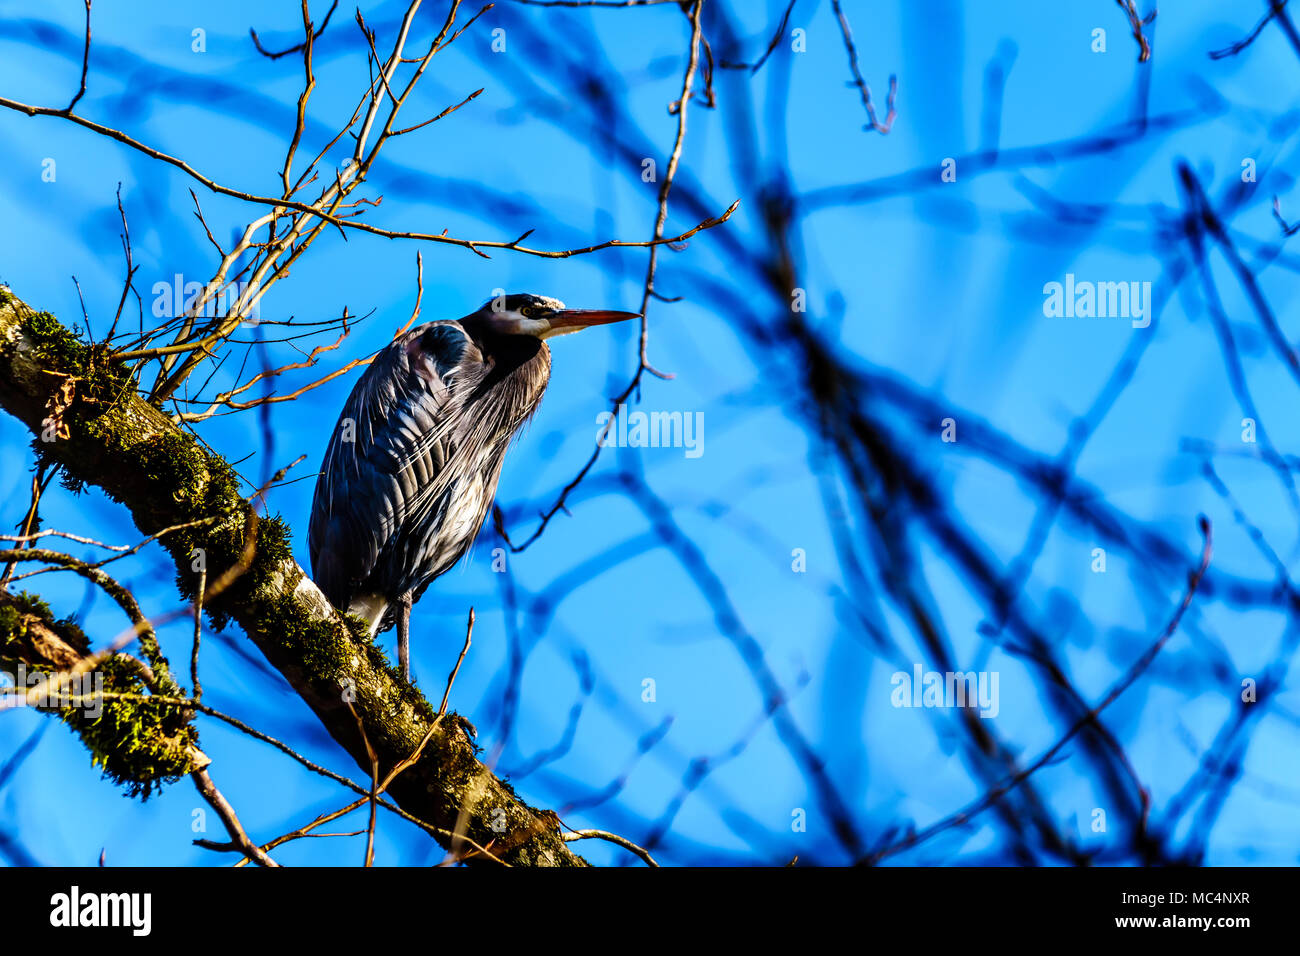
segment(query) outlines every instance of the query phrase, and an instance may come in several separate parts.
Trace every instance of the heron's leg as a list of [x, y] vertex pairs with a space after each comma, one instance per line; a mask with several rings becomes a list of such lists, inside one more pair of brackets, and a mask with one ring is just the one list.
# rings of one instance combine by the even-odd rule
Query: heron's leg
[[410, 677], [409, 654], [409, 621], [412, 605], [411, 596], [409, 592], [400, 596], [398, 600], [399, 612], [397, 621], [399, 666], [403, 678], [409, 681]]

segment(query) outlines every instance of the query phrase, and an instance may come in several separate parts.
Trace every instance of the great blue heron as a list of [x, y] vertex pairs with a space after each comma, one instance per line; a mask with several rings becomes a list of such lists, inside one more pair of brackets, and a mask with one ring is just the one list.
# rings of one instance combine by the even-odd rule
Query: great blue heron
[[589, 327], [639, 317], [636, 313], [605, 310], [571, 310], [555, 299], [525, 293], [498, 297], [463, 319], [428, 322], [407, 332], [378, 353], [349, 396], [330, 441], [316, 486], [309, 529], [309, 547], [314, 580], [334, 606], [365, 619], [372, 635], [398, 625], [399, 662], [403, 676], [409, 678], [409, 614], [427, 586], [465, 554], [479, 530], [493, 498], [508, 444], [537, 408], [550, 376], [550, 353], [544, 339]]

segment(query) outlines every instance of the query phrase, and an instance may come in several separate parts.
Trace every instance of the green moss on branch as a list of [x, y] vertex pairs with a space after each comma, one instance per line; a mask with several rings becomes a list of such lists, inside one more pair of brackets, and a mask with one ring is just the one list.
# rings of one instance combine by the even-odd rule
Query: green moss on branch
[[[26, 592], [0, 594], [0, 667], [24, 688], [49, 687], [52, 694], [35, 698], [37, 706], [57, 713], [82, 739], [95, 766], [132, 796], [146, 799], [161, 787], [206, 764], [206, 758], [198, 748], [198, 736], [189, 711], [151, 698], [139, 662], [124, 655], [112, 656], [68, 685], [51, 685], [52, 676], [70, 669], [90, 652], [90, 640], [72, 620], [56, 619], [46, 602]], [[53, 693], [81, 698], [90, 695], [90, 699], [69, 707], [46, 706]], [[100, 693], [125, 694], [137, 699], [95, 699]], [[175, 687], [165, 675], [154, 672], [154, 682], [165, 681], [169, 695]]]

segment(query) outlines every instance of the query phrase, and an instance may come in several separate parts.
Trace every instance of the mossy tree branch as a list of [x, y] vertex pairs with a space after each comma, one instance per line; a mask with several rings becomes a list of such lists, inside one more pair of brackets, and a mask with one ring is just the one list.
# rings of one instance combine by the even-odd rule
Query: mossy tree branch
[[[0, 667], [16, 676], [15, 694], [22, 693], [24, 702], [59, 715], [82, 739], [92, 756], [92, 761], [131, 795], [147, 797], [164, 785], [207, 766], [211, 761], [199, 748], [191, 710], [154, 698], [151, 694], [175, 692], [175, 686], [167, 675], [126, 654], [91, 654], [89, 640], [74, 622], [56, 619], [45, 602], [27, 593], [0, 592]], [[84, 700], [79, 706], [57, 707], [51, 702], [69, 698]], [[73, 682], [55, 677], [88, 670], [94, 669]]]
[[[112, 362], [103, 346], [87, 346], [51, 315], [34, 311], [0, 286], [0, 405], [32, 429], [38, 456], [60, 465], [72, 483], [94, 485], [128, 509], [142, 534], [210, 518], [159, 538], [176, 565], [178, 589], [187, 599], [194, 597], [201, 568], [213, 579], [240, 562], [250, 532], [257, 539], [249, 568], [205, 607], [215, 624], [236, 621], [356, 762], [369, 773], [370, 760], [349, 701], [383, 767], [390, 768], [414, 752], [428, 731], [436, 712], [418, 690], [402, 680], [376, 647], [354, 634], [293, 559], [288, 529], [280, 517], [250, 521], [250, 508], [229, 465], [185, 433], [158, 408], [141, 399], [119, 364]], [[583, 865], [560, 837], [555, 815], [529, 807], [477, 759], [476, 747], [456, 720], [444, 720], [432, 735], [419, 761], [391, 784], [391, 796], [402, 809], [449, 834], [462, 834], [511, 865]]]

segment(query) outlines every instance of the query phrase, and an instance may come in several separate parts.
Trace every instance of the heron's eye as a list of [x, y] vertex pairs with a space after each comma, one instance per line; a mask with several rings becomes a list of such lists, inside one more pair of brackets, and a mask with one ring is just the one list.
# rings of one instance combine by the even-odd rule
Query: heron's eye
[[521, 315], [527, 316], [531, 316], [535, 311], [533, 306], [524, 306], [519, 309]]

